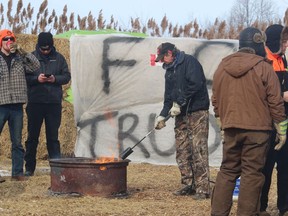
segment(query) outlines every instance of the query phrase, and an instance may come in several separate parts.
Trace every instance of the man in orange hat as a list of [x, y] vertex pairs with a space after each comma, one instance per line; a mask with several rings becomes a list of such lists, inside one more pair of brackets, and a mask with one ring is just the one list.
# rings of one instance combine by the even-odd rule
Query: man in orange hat
[[8, 123], [12, 145], [11, 152], [12, 150], [12, 180], [24, 180], [23, 172], [24, 156], [24, 150], [21, 142], [23, 125], [23, 105], [27, 100], [27, 88], [25, 74], [27, 73], [31, 73], [39, 68], [40, 64], [36, 57], [30, 53], [25, 52], [16, 42], [16, 38], [12, 31], [5, 29], [0, 31], [0, 66], [1, 64], [0, 73], [0, 135], [6, 122]]

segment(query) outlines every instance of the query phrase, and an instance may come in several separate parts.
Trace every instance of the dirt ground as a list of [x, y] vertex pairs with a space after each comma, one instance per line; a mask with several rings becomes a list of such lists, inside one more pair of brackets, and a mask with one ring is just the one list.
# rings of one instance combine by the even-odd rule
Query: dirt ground
[[[130, 162], [127, 168], [127, 187], [129, 195], [124, 198], [109, 198], [86, 196], [56, 195], [50, 192], [49, 188], [51, 185], [50, 170], [49, 163], [44, 160], [38, 160], [37, 169], [34, 176], [23, 182], [11, 181], [9, 176], [4, 176], [6, 181], [0, 184], [0, 216], [46, 216], [51, 215], [60, 216], [64, 215], [81, 216], [117, 216], [165, 216], [210, 216], [210, 199], [202, 201], [194, 201], [191, 197], [187, 196], [178, 197], [171, 193], [180, 187], [180, 176], [177, 166], [172, 166], [154, 165], [142, 163], [143, 164], [137, 164]], [[276, 204], [275, 172], [274, 171], [273, 184], [271, 191], [269, 207], [268, 211], [275, 216], [277, 215]], [[0, 170], [11, 170], [11, 160], [0, 157]], [[217, 173], [217, 168], [211, 168], [211, 180], [214, 181]], [[236, 201], [234, 204], [231, 215], [235, 215], [235, 210]]]

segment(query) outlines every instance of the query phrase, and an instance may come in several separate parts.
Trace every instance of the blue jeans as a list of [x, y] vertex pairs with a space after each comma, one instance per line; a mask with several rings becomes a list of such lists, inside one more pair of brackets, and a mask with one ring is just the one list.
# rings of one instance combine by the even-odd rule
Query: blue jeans
[[21, 142], [22, 137], [23, 121], [23, 104], [9, 104], [5, 105], [0, 105], [0, 135], [6, 122], [8, 121], [9, 130], [10, 134], [10, 138], [12, 143], [12, 176], [19, 176], [23, 175], [24, 154], [24, 150], [22, 145]]

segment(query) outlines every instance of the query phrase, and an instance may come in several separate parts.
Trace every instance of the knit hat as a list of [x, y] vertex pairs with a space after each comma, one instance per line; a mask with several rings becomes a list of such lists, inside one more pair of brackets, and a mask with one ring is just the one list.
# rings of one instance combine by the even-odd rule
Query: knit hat
[[267, 37], [266, 46], [269, 48], [272, 53], [278, 53], [280, 51], [281, 47], [281, 34], [284, 27], [282, 25], [276, 24], [272, 24], [274, 25], [270, 25], [265, 31]]
[[46, 46], [52, 47], [54, 44], [53, 39], [53, 35], [49, 32], [41, 32], [38, 36], [38, 46], [41, 47], [48, 47]]
[[162, 61], [164, 57], [165, 53], [166, 55], [169, 50], [171, 51], [171, 52], [175, 50], [176, 49], [175, 45], [168, 42], [164, 43], [162, 43], [162, 44], [158, 46], [157, 51], [157, 57], [155, 61], [156, 62]]
[[2, 42], [3, 38], [8, 37], [13, 37], [15, 42], [16, 40], [16, 38], [13, 32], [7, 29], [4, 29], [0, 31], [0, 49], [2, 46]]

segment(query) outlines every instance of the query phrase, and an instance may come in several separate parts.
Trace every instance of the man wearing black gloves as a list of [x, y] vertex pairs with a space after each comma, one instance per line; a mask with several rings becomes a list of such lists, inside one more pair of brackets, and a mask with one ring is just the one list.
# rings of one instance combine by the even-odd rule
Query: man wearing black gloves
[[28, 85], [28, 103], [26, 109], [28, 120], [28, 137], [26, 141], [25, 166], [26, 170], [24, 175], [29, 176], [33, 176], [36, 166], [36, 155], [42, 123], [45, 121], [46, 138], [46, 142], [49, 158], [58, 158], [61, 156], [60, 145], [58, 138], [58, 132], [61, 122], [62, 100], [63, 95], [62, 86], [66, 84], [70, 81], [71, 77], [66, 60], [55, 48], [52, 34], [49, 32], [41, 32], [38, 36], [38, 42], [36, 46], [36, 49], [33, 53], [37, 58], [41, 64], [41, 68], [31, 75], [27, 75], [26, 78]]
[[162, 43], [158, 48], [158, 54], [156, 61], [163, 61], [163, 67], [166, 71], [165, 76], [165, 86], [164, 103], [163, 108], [155, 122], [155, 129], [160, 129], [165, 127], [165, 118], [169, 115], [175, 118], [175, 123], [176, 155], [176, 159], [181, 175], [181, 182], [183, 186], [180, 190], [174, 192], [174, 195], [191, 195], [195, 199], [205, 199], [210, 197], [210, 189], [209, 180], [210, 176], [208, 158], [208, 140], [209, 118], [209, 98], [206, 83], [206, 79], [201, 65], [197, 59], [190, 55], [178, 50], [174, 44], [168, 43]]

